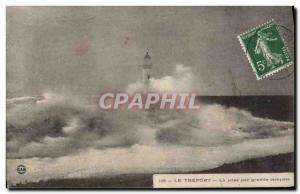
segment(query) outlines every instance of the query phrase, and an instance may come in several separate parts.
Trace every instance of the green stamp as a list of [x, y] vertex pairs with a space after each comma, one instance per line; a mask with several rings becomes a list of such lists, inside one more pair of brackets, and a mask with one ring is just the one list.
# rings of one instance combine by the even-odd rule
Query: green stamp
[[238, 38], [256, 76], [257, 80], [267, 77], [293, 64], [293, 61], [289, 54], [288, 50], [281, 35], [277, 25], [274, 20], [272, 20], [239, 35]]

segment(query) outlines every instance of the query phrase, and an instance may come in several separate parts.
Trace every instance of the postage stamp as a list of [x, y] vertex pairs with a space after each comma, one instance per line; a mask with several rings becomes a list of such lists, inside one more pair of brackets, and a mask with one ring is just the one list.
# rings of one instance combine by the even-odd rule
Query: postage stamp
[[293, 61], [289, 53], [286, 45], [283, 38], [280, 33], [278, 26], [273, 19], [269, 21], [237, 36], [247, 57], [256, 76], [257, 80], [267, 77], [293, 64]]

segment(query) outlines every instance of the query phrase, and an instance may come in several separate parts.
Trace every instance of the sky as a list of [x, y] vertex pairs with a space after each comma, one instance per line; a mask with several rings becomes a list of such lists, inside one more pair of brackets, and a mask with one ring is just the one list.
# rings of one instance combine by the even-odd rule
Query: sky
[[[293, 53], [293, 37], [294, 31], [292, 7], [7, 7], [7, 96], [39, 95], [47, 91], [69, 91], [76, 94], [95, 95], [104, 91], [120, 91], [141, 78], [141, 71], [139, 67], [143, 62], [145, 51], [149, 49], [153, 64], [153, 77], [158, 78], [170, 75], [178, 64], [191, 68], [194, 76], [198, 78], [199, 87], [195, 89], [199, 95], [237, 95], [233, 89], [232, 84], [233, 79], [241, 95], [292, 95], [294, 91], [294, 78], [292, 73], [289, 77], [284, 76], [293, 71], [293, 67], [271, 78], [257, 81], [255, 76], [237, 38], [238, 35], [273, 18], [280, 26], [289, 50]], [[277, 80], [283, 75], [284, 79]]]

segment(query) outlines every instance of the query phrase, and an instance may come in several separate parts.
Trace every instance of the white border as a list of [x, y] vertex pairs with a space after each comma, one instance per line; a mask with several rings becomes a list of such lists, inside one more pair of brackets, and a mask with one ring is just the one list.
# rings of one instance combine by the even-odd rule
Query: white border
[[[0, 152], [1, 163], [0, 170], [0, 190], [4, 193], [9, 193], [5, 186], [6, 177], [5, 172], [5, 156], [6, 152], [5, 150], [6, 138], [5, 133], [6, 113], [5, 109], [6, 91], [6, 52], [5, 54], [6, 48], [5, 43], [6, 31], [5, 24], [6, 19], [5, 14], [6, 16], [5, 6], [10, 5], [22, 5], [26, 6], [33, 5], [45, 6], [50, 5], [64, 6], [71, 5], [84, 5], [88, 6], [99, 5], [129, 5], [149, 5], [156, 6], [160, 5], [179, 6], [183, 5], [186, 6], [234, 6], [290, 6], [295, 5], [299, 13], [300, 1], [298, 0], [253, 0], [249, 1], [233, 0], [160, 0], [90, 0], [61, 0], [57, 1], [53, 0], [0, 0], [0, 33], [1, 31], [0, 40], [0, 48], [1, 52], [0, 57], [0, 72], [1, 76], [0, 81], [0, 120], [1, 125], [0, 144], [1, 145]], [[249, 191], [248, 189], [247, 193], [264, 193], [273, 194], [274, 191]], [[101, 191], [101, 193], [121, 193], [121, 191]], [[207, 191], [201, 190], [202, 193], [218, 193], [222, 191]], [[58, 193], [73, 193], [73, 191], [55, 191]], [[34, 191], [36, 193], [53, 192], [51, 191]], [[290, 191], [284, 191], [280, 190], [280, 193], [290, 193]], [[296, 27], [299, 27], [299, 18], [298, 18]], [[163, 191], [154, 191], [157, 193], [166, 193]], [[167, 193], [177, 193], [181, 191], [173, 191]], [[135, 193], [145, 193], [142, 191], [135, 191]], [[12, 193], [20, 193], [23, 191], [15, 191]], [[86, 191], [80, 191], [77, 193], [86, 193]], [[297, 90], [299, 91], [300, 87], [298, 83]], [[235, 193], [240, 193], [243, 191], [235, 191]], [[298, 48], [296, 55], [300, 52]], [[299, 69], [298, 67], [297, 74], [299, 75]], [[300, 105], [298, 102], [297, 110]], [[299, 29], [295, 31], [299, 33]], [[299, 131], [297, 136], [300, 136]], [[299, 174], [299, 167], [297, 171]], [[298, 188], [299, 186], [299, 180], [298, 182]]]
[[141, 0], [84, 0], [61, 0], [57, 1], [53, 0], [2, 0], [0, 3], [2, 5], [15, 5], [38, 6], [61, 5], [66, 5], [64, 6], [70, 5], [77, 6], [75, 5], [90, 6], [100, 5], [107, 6], [122, 6], [120, 5], [128, 6], [132, 6], [136, 5], [143, 6], [290, 6], [298, 4], [297, 0], [263, 0], [265, 1], [257, 0], [246, 1], [236, 0], [204, 0], [200, 1], [196, 0]]

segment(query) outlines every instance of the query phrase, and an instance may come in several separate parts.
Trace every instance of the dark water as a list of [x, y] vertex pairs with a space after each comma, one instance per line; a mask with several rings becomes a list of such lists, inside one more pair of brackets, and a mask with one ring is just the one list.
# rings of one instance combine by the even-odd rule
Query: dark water
[[252, 113], [253, 116], [267, 118], [283, 121], [294, 121], [294, 96], [205, 96], [203, 97], [198, 97], [198, 99], [206, 103], [211, 104], [220, 104], [229, 107], [235, 107], [246, 110]]

